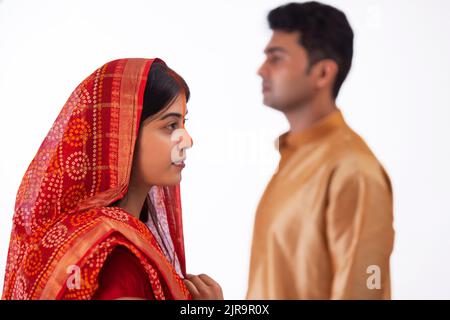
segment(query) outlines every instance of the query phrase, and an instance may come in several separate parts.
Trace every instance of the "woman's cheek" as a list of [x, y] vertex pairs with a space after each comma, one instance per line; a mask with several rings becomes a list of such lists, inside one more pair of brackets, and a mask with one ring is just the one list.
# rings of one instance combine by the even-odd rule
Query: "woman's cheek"
[[172, 185], [180, 182], [180, 175], [176, 168], [172, 165], [171, 154], [176, 147], [176, 142], [172, 141], [170, 134], [164, 133], [154, 132], [154, 134], [149, 134], [142, 140], [141, 151], [141, 169], [147, 183], [159, 185]]
[[147, 149], [149, 154], [147, 155], [151, 160], [153, 167], [158, 169], [158, 171], [165, 170], [169, 169], [171, 165], [171, 158], [170, 156], [173, 142], [170, 141], [170, 136], [166, 134], [160, 134], [153, 138]]

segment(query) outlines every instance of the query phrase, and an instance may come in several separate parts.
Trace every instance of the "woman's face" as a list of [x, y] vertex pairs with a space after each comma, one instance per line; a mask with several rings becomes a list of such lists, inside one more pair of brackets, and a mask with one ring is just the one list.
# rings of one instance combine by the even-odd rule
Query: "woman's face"
[[184, 94], [180, 94], [172, 104], [167, 108], [159, 113], [148, 118], [142, 123], [136, 145], [136, 150], [131, 178], [148, 187], [155, 185], [162, 186], [177, 185], [181, 180], [181, 172], [184, 167], [185, 150], [193, 145], [192, 139], [185, 129], [186, 101]]

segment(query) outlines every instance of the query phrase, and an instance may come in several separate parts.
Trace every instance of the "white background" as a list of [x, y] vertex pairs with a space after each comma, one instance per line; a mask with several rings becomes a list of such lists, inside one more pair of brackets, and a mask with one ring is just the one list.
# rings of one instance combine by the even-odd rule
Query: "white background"
[[[272, 143], [278, 135], [287, 130], [287, 123], [281, 115], [261, 104], [260, 81], [255, 72], [264, 57], [262, 52], [271, 34], [266, 21], [267, 12], [285, 1], [110, 1], [40, 1], [0, 0], [0, 289], [2, 285], [15, 197], [22, 176], [64, 103], [78, 83], [98, 67], [110, 60], [123, 57], [161, 57], [187, 80], [192, 90], [187, 127], [194, 139], [194, 148], [190, 150], [182, 184], [182, 191], [188, 271], [192, 273], [208, 273], [221, 284], [227, 299], [245, 298], [254, 211], [263, 190], [277, 164], [278, 156]], [[338, 101], [349, 124], [364, 137], [388, 171], [394, 186], [396, 239], [392, 262], [393, 299], [450, 299], [450, 218], [449, 191], [450, 83], [450, 1], [362, 0], [327, 1], [347, 14], [356, 34], [354, 64]]]

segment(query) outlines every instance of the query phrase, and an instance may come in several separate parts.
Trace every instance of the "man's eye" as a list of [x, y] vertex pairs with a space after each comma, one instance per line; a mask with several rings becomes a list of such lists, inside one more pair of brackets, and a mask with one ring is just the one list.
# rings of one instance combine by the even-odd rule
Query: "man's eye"
[[269, 59], [270, 63], [276, 63], [280, 61], [282, 59], [279, 57], [274, 56], [276, 57], [272, 57]]

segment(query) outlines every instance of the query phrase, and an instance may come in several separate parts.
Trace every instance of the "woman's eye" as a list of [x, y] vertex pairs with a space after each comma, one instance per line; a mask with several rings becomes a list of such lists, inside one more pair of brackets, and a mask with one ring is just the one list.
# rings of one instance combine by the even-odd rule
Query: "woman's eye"
[[184, 118], [183, 123], [184, 125], [188, 119], [189, 120], [188, 118]]
[[178, 124], [179, 123], [176, 122], [172, 123], [165, 127], [171, 130], [176, 130], [178, 126]]

